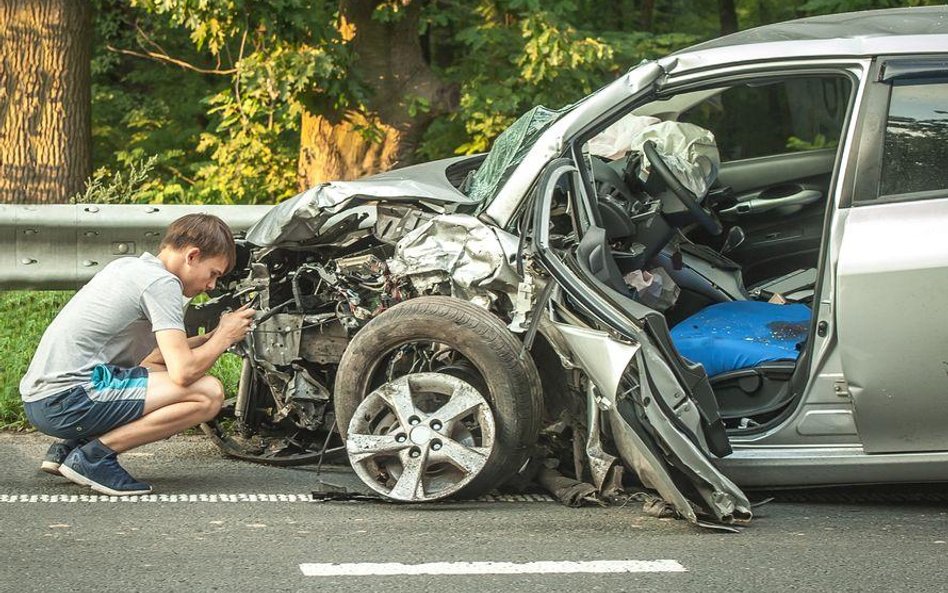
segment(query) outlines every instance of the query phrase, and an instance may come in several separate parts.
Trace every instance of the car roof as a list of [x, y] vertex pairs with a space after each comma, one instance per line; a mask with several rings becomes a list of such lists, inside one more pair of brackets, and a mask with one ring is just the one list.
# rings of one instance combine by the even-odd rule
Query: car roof
[[703, 67], [734, 63], [782, 58], [861, 57], [890, 54], [948, 52], [948, 5], [866, 11], [811, 17], [753, 28], [698, 44], [679, 51], [661, 60], [667, 69], [681, 72]]
[[699, 50], [752, 43], [764, 43], [780, 41], [849, 39], [863, 37], [948, 34], [948, 5], [927, 7], [904, 8], [856, 12], [810, 17], [753, 28], [722, 37], [694, 46], [689, 50]]

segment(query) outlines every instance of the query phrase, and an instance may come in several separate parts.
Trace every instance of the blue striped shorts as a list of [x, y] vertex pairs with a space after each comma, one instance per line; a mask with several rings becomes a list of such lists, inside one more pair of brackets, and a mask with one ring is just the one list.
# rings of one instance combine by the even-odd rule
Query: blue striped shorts
[[26, 417], [41, 432], [61, 439], [94, 438], [142, 417], [148, 382], [148, 370], [143, 367], [124, 368], [104, 364], [94, 367], [91, 381], [36, 401], [24, 403]]

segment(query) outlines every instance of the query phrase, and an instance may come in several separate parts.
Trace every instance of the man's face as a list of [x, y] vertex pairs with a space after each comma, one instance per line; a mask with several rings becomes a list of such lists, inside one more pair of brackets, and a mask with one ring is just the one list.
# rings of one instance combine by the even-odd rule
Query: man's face
[[192, 248], [186, 252], [183, 272], [181, 279], [184, 286], [184, 295], [189, 298], [214, 289], [217, 280], [226, 272], [228, 261], [224, 255], [208, 257], [203, 257], [198, 248]]

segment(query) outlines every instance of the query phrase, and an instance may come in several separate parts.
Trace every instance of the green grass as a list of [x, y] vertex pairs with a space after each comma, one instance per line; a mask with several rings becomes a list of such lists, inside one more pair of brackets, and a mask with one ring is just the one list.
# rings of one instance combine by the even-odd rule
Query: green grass
[[[73, 291], [0, 291], [0, 370], [0, 430], [25, 430], [30, 428], [24, 414], [19, 392], [19, 382], [26, 370], [45, 329], [74, 293]], [[240, 373], [240, 357], [226, 353], [213, 366], [210, 373], [221, 380], [228, 394], [235, 394]]]
[[24, 415], [18, 387], [20, 379], [26, 371], [40, 339], [47, 326], [74, 293], [70, 291], [44, 291], [38, 292], [20, 291], [0, 292], [0, 367], [0, 429], [24, 429], [29, 427]]
[[224, 353], [216, 362], [209, 372], [212, 375], [218, 378], [222, 382], [225, 392], [229, 396], [235, 395], [237, 390], [241, 370], [242, 360], [239, 356], [229, 353]]

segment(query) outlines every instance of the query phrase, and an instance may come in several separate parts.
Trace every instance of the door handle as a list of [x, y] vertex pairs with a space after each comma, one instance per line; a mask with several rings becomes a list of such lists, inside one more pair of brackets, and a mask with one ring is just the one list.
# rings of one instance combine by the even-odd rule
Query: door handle
[[822, 192], [817, 190], [805, 189], [790, 195], [766, 199], [758, 197], [742, 202], [721, 211], [721, 215], [741, 215], [756, 214], [787, 206], [800, 206], [809, 204], [817, 201], [822, 198]]

